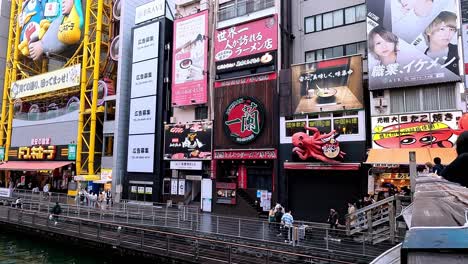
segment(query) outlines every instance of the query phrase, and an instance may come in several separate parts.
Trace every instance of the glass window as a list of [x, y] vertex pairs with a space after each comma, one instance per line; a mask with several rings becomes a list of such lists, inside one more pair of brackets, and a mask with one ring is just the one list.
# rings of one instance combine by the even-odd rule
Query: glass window
[[164, 178], [163, 181], [163, 194], [170, 194], [171, 190], [171, 179], [169, 178]]
[[348, 24], [356, 22], [356, 9], [355, 7], [345, 8], [345, 24]]
[[333, 123], [334, 128], [338, 133], [343, 134], [359, 134], [359, 124], [358, 119], [359, 118], [356, 117], [352, 118], [346, 118], [334, 119]]
[[294, 133], [301, 132], [306, 132], [305, 128], [306, 121], [294, 121], [292, 122], [286, 122], [286, 137], [291, 137]]
[[316, 61], [324, 60], [323, 59], [323, 50], [317, 50], [316, 53]]
[[314, 62], [315, 60], [315, 51], [308, 51], [310, 52], [306, 52], [305, 55], [305, 62]]
[[404, 91], [400, 89], [390, 89], [390, 109], [391, 113], [400, 113], [405, 112], [405, 108]]
[[440, 109], [442, 110], [451, 109], [456, 109], [456, 91], [453, 85], [454, 84], [448, 84], [448, 85], [444, 87], [440, 87], [439, 90]]
[[115, 104], [115, 100], [110, 100], [112, 101], [106, 101], [105, 104], [105, 121], [111, 121], [115, 120], [115, 112], [116, 108]]
[[439, 103], [438, 92], [439, 92], [437, 87], [433, 87], [429, 88], [425, 88], [423, 89], [423, 93], [424, 103], [423, 108], [425, 111], [430, 110], [438, 110], [439, 108]]
[[357, 52], [355, 53], [360, 54], [364, 57], [368, 56], [367, 55], [367, 42], [363, 41], [365, 42], [359, 42], [357, 45]]
[[324, 49], [323, 53], [324, 53], [323, 55], [324, 59], [328, 59], [333, 58], [333, 48], [326, 48], [328, 49]]
[[409, 112], [414, 112], [419, 111], [421, 110], [420, 97], [420, 90], [418, 89], [409, 89], [405, 91], [405, 99], [406, 111]]
[[195, 108], [195, 120], [200, 120], [207, 119], [208, 117], [208, 107], [206, 106], [200, 106]]
[[338, 10], [333, 12], [333, 26], [338, 26], [343, 25], [344, 21], [343, 20], [343, 10]]
[[333, 26], [333, 13], [331, 12], [329, 13], [323, 14], [323, 29], [325, 29], [332, 28]]
[[315, 30], [317, 31], [321, 31], [322, 29], [322, 15], [316, 15], [315, 18]]
[[362, 21], [366, 20], [366, 6], [367, 5], [363, 4], [356, 7], [356, 21]]
[[354, 44], [349, 44], [345, 46], [345, 55], [348, 55], [357, 54], [357, 45], [356, 43]]
[[332, 130], [331, 127], [331, 120], [329, 119], [325, 120], [313, 120], [309, 121], [309, 127], [316, 127], [322, 135], [324, 133], [328, 133]]
[[315, 17], [307, 17], [309, 18], [305, 18], [305, 33], [315, 32], [313, 31], [315, 31]]
[[104, 135], [104, 151], [103, 156], [113, 156], [113, 149], [114, 139], [114, 135]]
[[337, 47], [334, 47], [333, 50], [333, 57], [338, 57], [343, 56], [343, 47], [341, 46]]

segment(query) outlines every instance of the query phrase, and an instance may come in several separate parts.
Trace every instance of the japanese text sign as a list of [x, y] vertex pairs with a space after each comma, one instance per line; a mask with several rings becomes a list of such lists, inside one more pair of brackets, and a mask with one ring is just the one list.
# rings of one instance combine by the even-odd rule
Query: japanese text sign
[[174, 23], [174, 38], [172, 88], [172, 105], [177, 106], [207, 103], [207, 86], [208, 40], [207, 36], [208, 32], [208, 10], [191, 16], [176, 20]]
[[370, 1], [367, 5], [368, 10], [367, 21], [368, 46], [369, 52], [368, 60], [369, 74], [369, 90], [383, 89], [397, 87], [403, 87], [427, 84], [460, 81], [459, 75], [458, 32], [460, 19], [458, 9], [458, 1], [454, 0], [422, 1], [425, 3], [414, 2], [408, 3], [396, 1]]
[[56, 146], [49, 146], [45, 147], [41, 146], [35, 146], [33, 147], [19, 147], [18, 152], [17, 158], [20, 160], [54, 160], [57, 152]]
[[212, 138], [212, 122], [205, 122], [203, 123], [194, 123], [175, 125], [176, 124], [169, 125], [165, 125], [164, 158], [166, 160], [200, 159], [203, 160], [211, 160]]
[[56, 91], [80, 85], [81, 67], [81, 63], [76, 65], [72, 66], [61, 69], [55, 71], [42, 74], [32, 77], [14, 82], [11, 87], [11, 94], [10, 92], [11, 99], [15, 99], [22, 98], [45, 93]]
[[462, 111], [451, 111], [449, 112], [441, 112], [421, 113], [372, 117], [372, 134], [373, 148], [418, 148], [422, 147], [445, 148], [449, 148], [453, 147], [460, 131], [457, 124], [462, 115]]
[[215, 34], [215, 60], [216, 62], [250, 55], [275, 50], [277, 49], [278, 35], [278, 20], [277, 15], [255, 21], [243, 24], [232, 26], [228, 28], [217, 30]]
[[290, 114], [299, 113], [312, 113], [324, 111], [339, 111], [345, 109], [363, 109], [362, 70], [362, 59], [360, 55], [347, 57], [291, 66], [292, 78], [292, 100], [294, 112]]

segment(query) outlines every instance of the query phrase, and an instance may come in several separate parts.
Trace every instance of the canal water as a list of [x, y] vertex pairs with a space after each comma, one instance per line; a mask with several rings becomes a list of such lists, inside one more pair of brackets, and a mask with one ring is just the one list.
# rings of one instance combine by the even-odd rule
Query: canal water
[[63, 264], [81, 263], [85, 264], [92, 263], [112, 263], [113, 261], [110, 257], [106, 259], [101, 252], [100, 256], [98, 253], [92, 252], [88, 249], [75, 248], [49, 240], [45, 241], [39, 238], [25, 235], [21, 233], [17, 233], [5, 230], [0, 228], [0, 264], [21, 264], [26, 263], [30, 264], [37, 263], [65, 263]]

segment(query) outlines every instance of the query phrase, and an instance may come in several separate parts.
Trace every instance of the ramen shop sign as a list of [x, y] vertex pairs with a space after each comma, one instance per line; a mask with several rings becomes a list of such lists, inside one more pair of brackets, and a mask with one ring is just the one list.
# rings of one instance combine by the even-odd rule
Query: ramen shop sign
[[223, 125], [225, 133], [231, 140], [239, 144], [246, 144], [255, 140], [261, 132], [263, 128], [265, 114], [263, 104], [254, 98], [245, 96], [236, 99], [229, 104], [225, 111], [223, 119]]

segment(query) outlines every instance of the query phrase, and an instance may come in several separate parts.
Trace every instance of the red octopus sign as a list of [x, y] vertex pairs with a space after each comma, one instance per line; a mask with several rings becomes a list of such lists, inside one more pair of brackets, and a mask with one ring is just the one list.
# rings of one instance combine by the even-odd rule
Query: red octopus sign
[[347, 154], [340, 150], [339, 142], [335, 139], [340, 135], [334, 130], [329, 133], [321, 134], [317, 128], [305, 126], [306, 130], [313, 132], [310, 136], [303, 132], [298, 132], [292, 135], [292, 143], [294, 147], [292, 151], [298, 155], [300, 159], [305, 160], [312, 158], [327, 163], [341, 163], [335, 158], [343, 158]]

